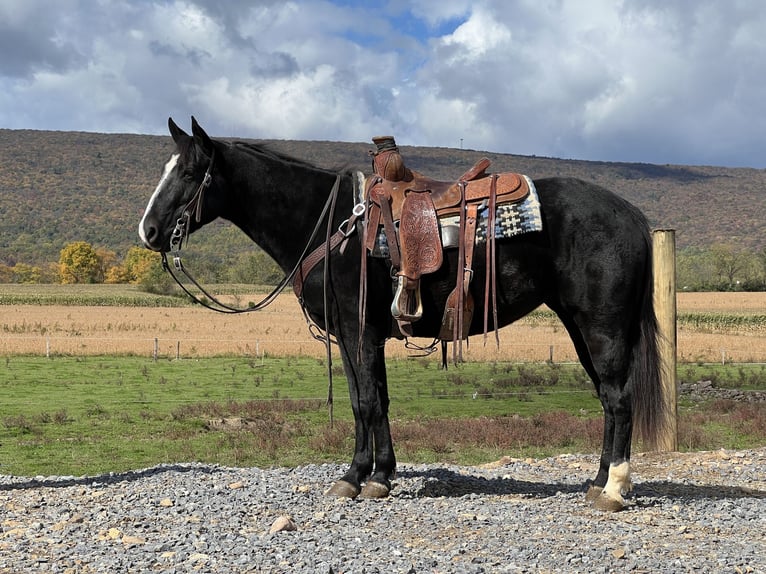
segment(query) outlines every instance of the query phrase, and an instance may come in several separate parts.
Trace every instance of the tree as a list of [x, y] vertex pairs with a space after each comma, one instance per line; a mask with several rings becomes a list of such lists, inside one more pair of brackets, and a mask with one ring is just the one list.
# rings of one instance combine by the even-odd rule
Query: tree
[[236, 263], [229, 273], [229, 280], [236, 283], [241, 283], [265, 285], [276, 285], [283, 278], [283, 273], [279, 266], [264, 252], [259, 249], [257, 249], [252, 252], [240, 255]]
[[124, 265], [115, 265], [106, 270], [104, 277], [104, 282], [108, 284], [116, 284], [129, 283], [130, 279], [129, 275]]
[[93, 283], [97, 280], [100, 269], [100, 262], [96, 251], [89, 243], [82, 241], [78, 241], [66, 245], [60, 252], [59, 267], [60, 281], [65, 284], [82, 283]]
[[172, 279], [163, 269], [160, 255], [147, 249], [135, 246], [130, 248], [123, 263], [124, 272], [129, 282], [140, 285], [142, 289], [148, 292], [162, 294], [171, 294], [174, 290], [174, 284]]
[[713, 273], [712, 259], [708, 250], [693, 247], [684, 249], [678, 251], [676, 257], [676, 272], [678, 289], [682, 291], [691, 291], [710, 290], [714, 288]]
[[2, 263], [0, 263], [0, 283], [12, 283], [14, 276], [13, 268], [12, 267]]
[[96, 253], [99, 261], [98, 272], [94, 282], [100, 283], [107, 282], [107, 275], [110, 269], [117, 265], [117, 254], [113, 251], [102, 247], [96, 248]]
[[128, 281], [131, 283], [139, 284], [153, 272], [153, 268], [161, 268], [161, 259], [158, 253], [139, 247], [135, 246], [130, 248], [125, 257], [123, 264]]
[[38, 267], [23, 263], [18, 263], [13, 267], [14, 283], [33, 284], [40, 283], [41, 279], [41, 269]]
[[752, 260], [751, 254], [742, 248], [727, 244], [715, 244], [711, 247], [712, 261], [714, 268], [714, 272], [717, 277], [719, 282], [718, 287], [723, 290], [735, 289], [740, 284], [749, 280], [749, 276]]

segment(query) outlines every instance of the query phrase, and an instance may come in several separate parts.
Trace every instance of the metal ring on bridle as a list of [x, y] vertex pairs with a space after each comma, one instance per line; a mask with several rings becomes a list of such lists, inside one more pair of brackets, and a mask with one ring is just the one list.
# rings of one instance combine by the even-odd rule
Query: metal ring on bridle
[[[181, 216], [177, 219], [175, 227], [171, 233], [170, 248], [169, 252], [173, 259], [173, 266], [168, 265], [167, 253], [162, 252], [162, 261], [163, 267], [171, 276], [183, 291], [194, 301], [209, 309], [221, 313], [241, 313], [257, 311], [269, 305], [292, 281], [299, 269], [319, 231], [322, 222], [330, 211], [328, 222], [332, 221], [332, 212], [331, 207], [337, 197], [340, 185], [341, 175], [338, 174], [329, 196], [315, 227], [301, 255], [292, 271], [284, 277], [274, 289], [259, 302], [243, 309], [235, 308], [223, 303], [207, 291], [196, 281], [184, 267], [181, 258], [181, 249], [184, 239], [188, 238], [191, 212], [195, 212], [196, 221], [200, 221], [201, 213], [202, 195], [204, 191], [211, 183], [213, 163], [215, 152], [213, 152], [210, 162], [202, 181], [194, 195], [187, 204]], [[173, 268], [184, 275], [212, 304], [205, 301], [191, 292], [173, 271]], [[348, 237], [356, 227], [352, 226], [344, 236]]]

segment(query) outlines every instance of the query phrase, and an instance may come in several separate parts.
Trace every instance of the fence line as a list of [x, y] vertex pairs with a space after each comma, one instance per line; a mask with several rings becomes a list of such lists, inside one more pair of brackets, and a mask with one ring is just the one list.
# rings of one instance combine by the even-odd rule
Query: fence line
[[[9, 355], [43, 354], [48, 357], [55, 355], [80, 355], [123, 354], [143, 355], [155, 358], [197, 358], [211, 356], [234, 355], [260, 357], [264, 354], [274, 356], [316, 355], [324, 357], [325, 347], [312, 338], [274, 338], [245, 340], [237, 339], [159, 337], [105, 337], [83, 336], [35, 336], [6, 334], [0, 337], [0, 354]], [[524, 355], [532, 350], [533, 359], [551, 362], [570, 362], [575, 360], [569, 349], [548, 344], [525, 343], [521, 344], [503, 344], [498, 352], [492, 344], [489, 353], [499, 358], [513, 349], [520, 349]], [[403, 343], [394, 340], [390, 343], [389, 356], [415, 356], [417, 352], [405, 349]]]
[[[226, 356], [262, 357], [266, 355], [275, 357], [294, 356], [324, 357], [325, 351], [324, 346], [311, 338], [277, 338], [235, 339], [156, 337], [115, 337], [28, 335], [3, 334], [0, 338], [0, 355], [8, 356], [21, 355], [43, 355], [49, 357], [57, 355], [89, 356], [96, 355], [133, 355], [167, 359], [181, 359]], [[484, 346], [479, 336], [468, 347], [464, 354], [469, 361], [497, 360], [509, 360], [521, 362], [544, 362], [564, 364], [578, 361], [573, 347], [568, 344], [520, 343], [503, 342], [498, 351], [493, 343]], [[766, 352], [752, 347], [718, 347], [712, 346], [694, 354], [684, 350], [679, 341], [678, 358], [679, 363], [721, 364], [766, 363]], [[413, 351], [406, 349], [401, 341], [392, 340], [387, 347], [387, 355], [394, 358], [404, 358], [418, 356]], [[440, 352], [431, 355], [436, 360], [440, 360]]]

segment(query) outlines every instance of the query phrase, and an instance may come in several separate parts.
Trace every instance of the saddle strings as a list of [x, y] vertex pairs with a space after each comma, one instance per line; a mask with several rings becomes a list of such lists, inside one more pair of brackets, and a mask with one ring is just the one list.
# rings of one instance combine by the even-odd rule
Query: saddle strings
[[495, 247], [496, 239], [496, 234], [495, 225], [496, 225], [497, 174], [492, 174], [488, 210], [485, 277], [484, 320], [483, 331], [484, 329], [483, 337], [485, 346], [487, 341], [489, 309], [491, 305], [496, 346], [499, 350], [500, 344], [498, 327], [496, 277], [496, 251]]

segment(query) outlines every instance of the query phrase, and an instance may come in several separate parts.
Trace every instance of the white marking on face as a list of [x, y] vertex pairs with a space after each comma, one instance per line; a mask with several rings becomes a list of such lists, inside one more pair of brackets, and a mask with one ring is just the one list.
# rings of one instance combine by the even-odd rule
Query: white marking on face
[[623, 502], [622, 495], [630, 491], [632, 487], [630, 476], [631, 473], [630, 464], [627, 460], [619, 464], [610, 464], [608, 480], [603, 490], [602, 495], [608, 496], [609, 498]]
[[139, 225], [139, 235], [144, 244], [148, 246], [149, 244], [146, 238], [144, 227], [145, 220], [148, 213], [150, 212], [154, 202], [163, 188], [167, 179], [172, 171], [177, 165], [180, 154], [173, 154], [165, 165], [162, 176], [148, 203], [143, 216]]

